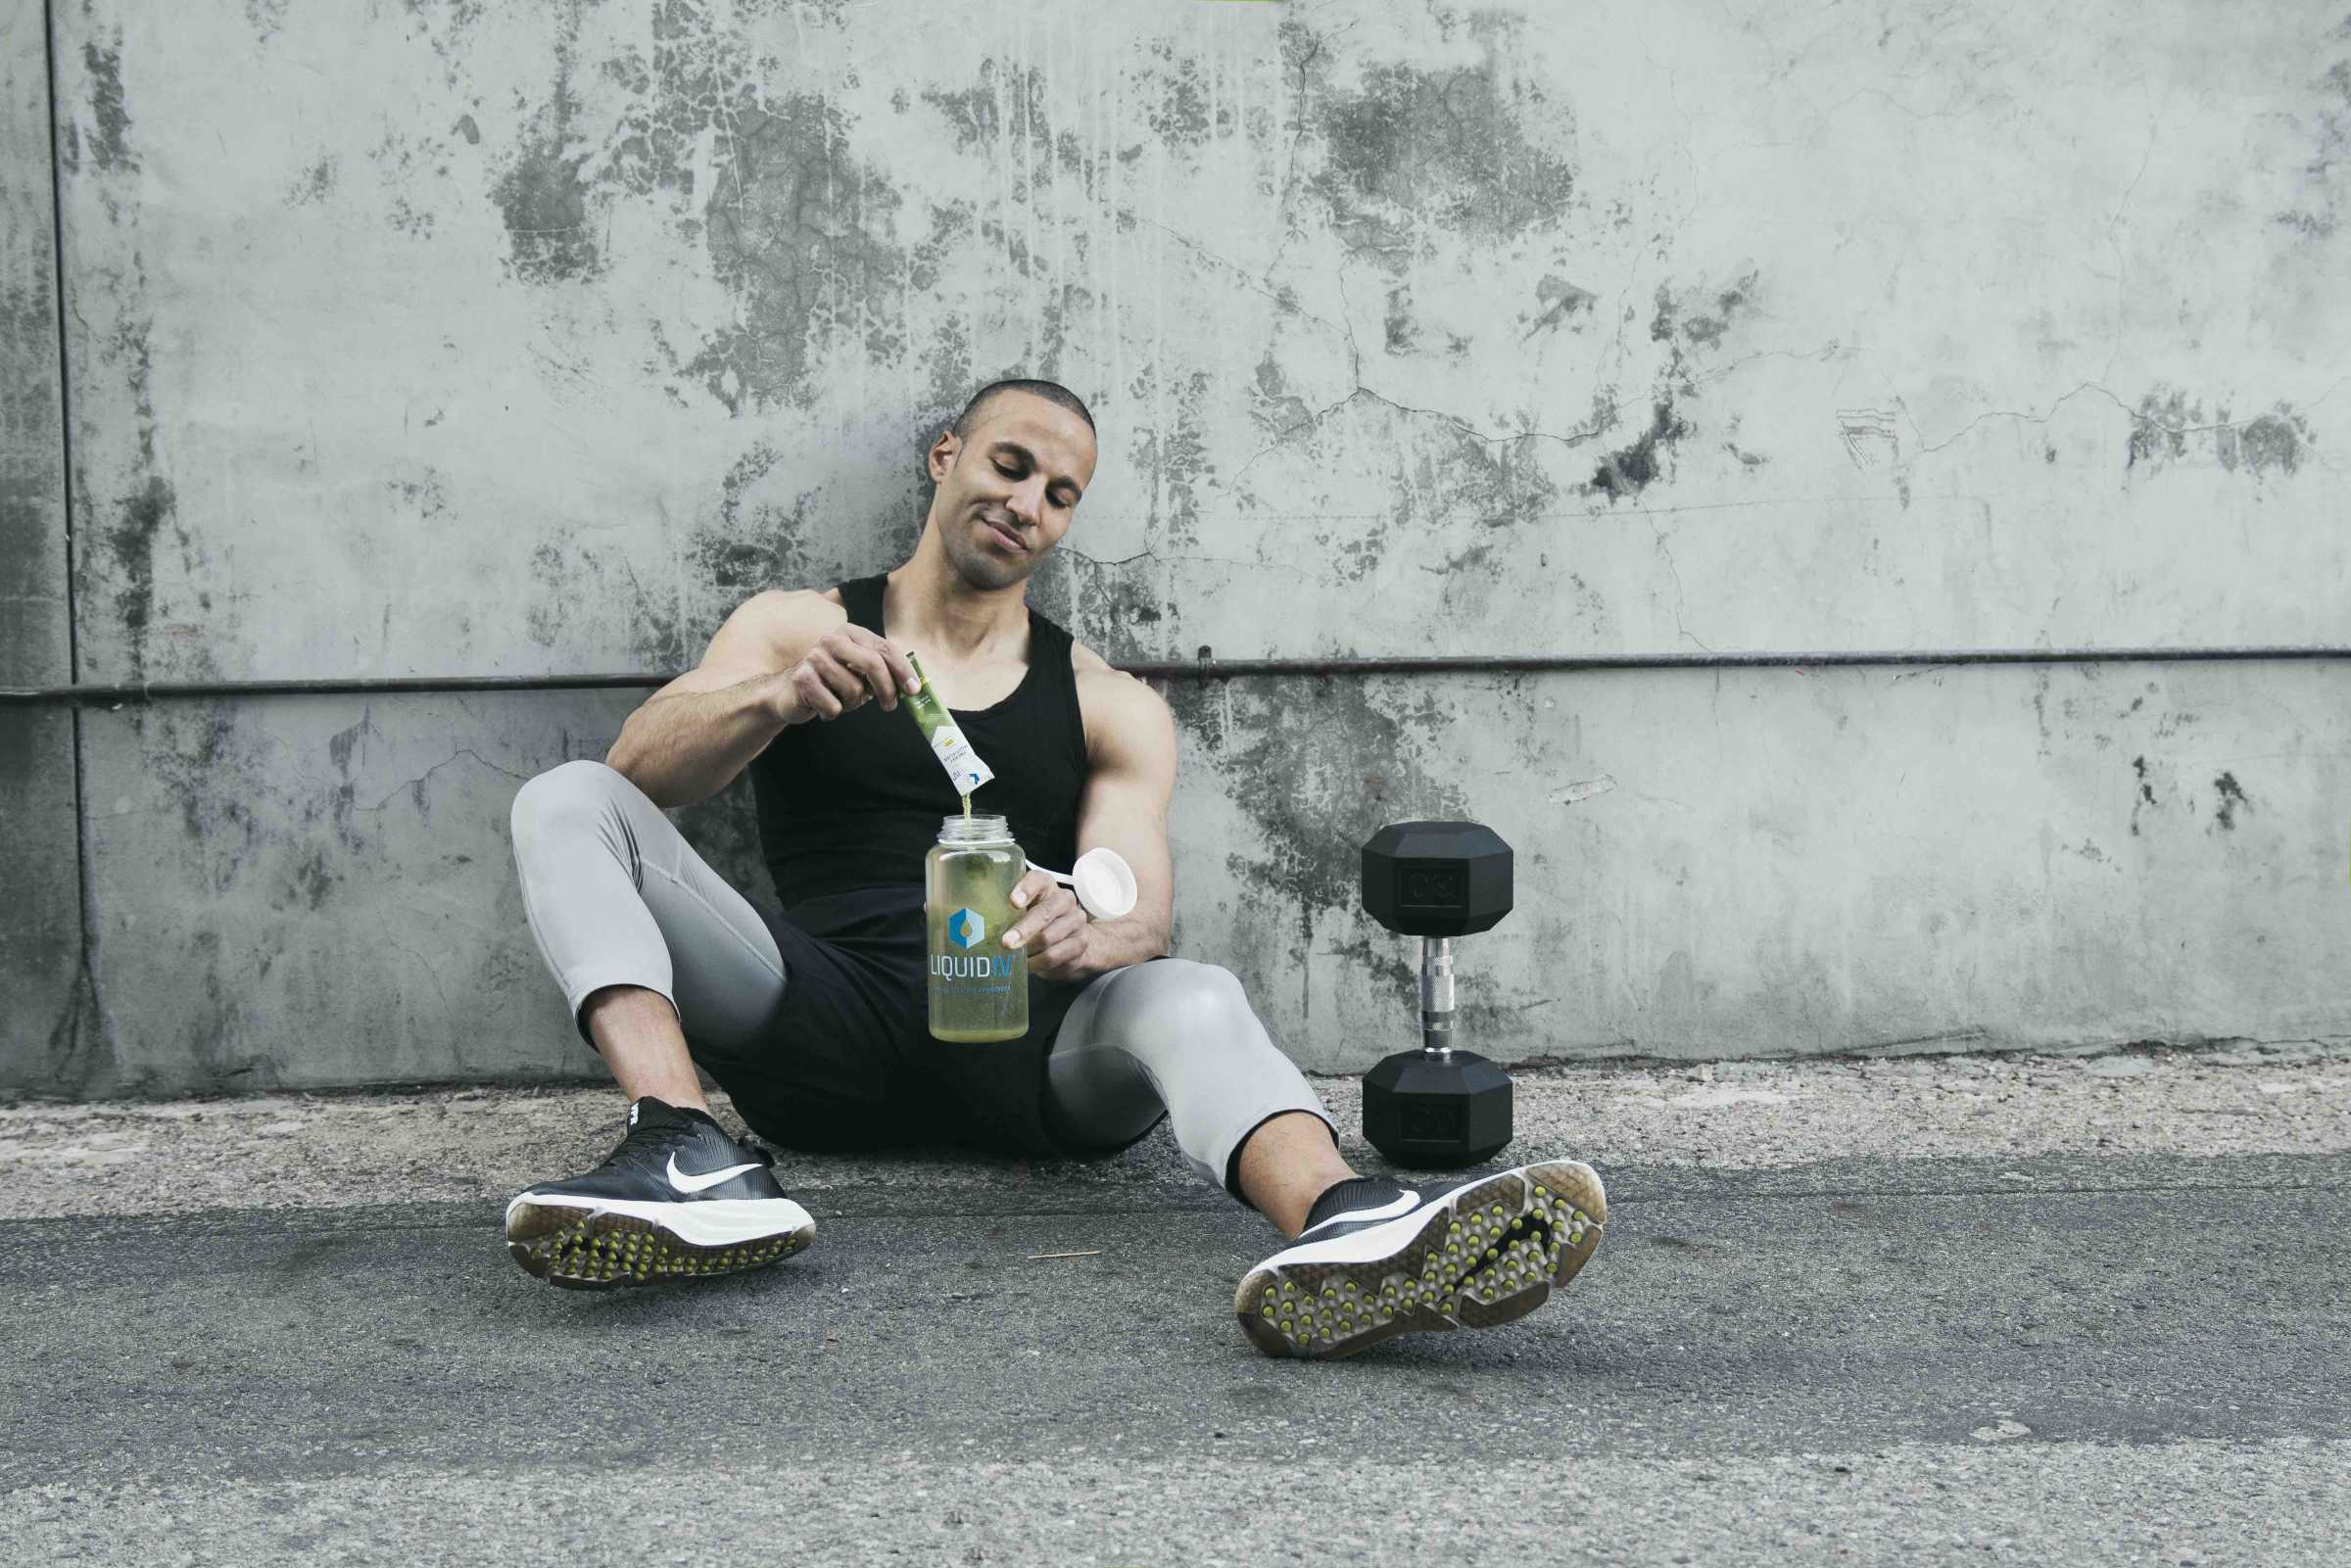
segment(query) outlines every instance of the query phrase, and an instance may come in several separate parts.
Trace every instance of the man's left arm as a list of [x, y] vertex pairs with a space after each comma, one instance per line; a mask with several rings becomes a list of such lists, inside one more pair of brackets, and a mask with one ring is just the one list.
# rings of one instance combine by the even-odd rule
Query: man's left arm
[[1174, 720], [1165, 702], [1144, 683], [1080, 654], [1079, 681], [1085, 715], [1090, 768], [1080, 806], [1077, 839], [1080, 853], [1106, 845], [1128, 861], [1137, 878], [1137, 905], [1128, 915], [1113, 921], [1090, 922], [1068, 888], [1032, 871], [1015, 887], [1014, 903], [1029, 911], [1005, 938], [1007, 946], [1027, 946], [1031, 974], [1052, 980], [1079, 981], [1167, 953], [1172, 927], [1172, 861], [1166, 827], [1177, 761]]

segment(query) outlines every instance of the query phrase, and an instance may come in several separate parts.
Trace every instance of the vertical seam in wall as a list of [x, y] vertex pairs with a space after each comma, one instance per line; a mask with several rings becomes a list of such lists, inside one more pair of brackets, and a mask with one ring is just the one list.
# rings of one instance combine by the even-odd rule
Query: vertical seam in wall
[[[64, 215], [58, 124], [59, 111], [54, 0], [44, 0], [44, 62], [47, 74], [47, 115], [51, 153], [53, 282], [59, 340], [58, 361], [61, 459], [61, 504], [65, 526], [67, 629], [69, 636], [69, 682], [79, 683], [72, 467], [65, 261], [63, 245]], [[78, 746], [75, 773], [78, 790]]]
[[[75, 485], [71, 429], [73, 415], [71, 388], [64, 228], [63, 172], [59, 128], [61, 112], [55, 12], [56, 0], [43, 0], [44, 61], [47, 78], [47, 115], [51, 155], [53, 275], [58, 336], [58, 394], [60, 451], [60, 499], [66, 548], [65, 598], [69, 643], [69, 682], [79, 684], [77, 622], [78, 594], [74, 505]], [[72, 798], [80, 919], [81, 973], [91, 1008], [90, 1022], [103, 1041], [107, 1033], [94, 962], [97, 929], [85, 792], [83, 713], [77, 704], [72, 713], [71, 736]]]

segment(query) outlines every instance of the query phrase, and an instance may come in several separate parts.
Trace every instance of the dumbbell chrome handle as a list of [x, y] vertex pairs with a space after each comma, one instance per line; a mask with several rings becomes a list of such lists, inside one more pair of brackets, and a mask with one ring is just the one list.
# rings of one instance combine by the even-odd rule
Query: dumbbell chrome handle
[[1420, 999], [1423, 1022], [1423, 1050], [1442, 1057], [1451, 1053], [1455, 1004], [1455, 991], [1452, 947], [1450, 937], [1423, 937], [1420, 981]]

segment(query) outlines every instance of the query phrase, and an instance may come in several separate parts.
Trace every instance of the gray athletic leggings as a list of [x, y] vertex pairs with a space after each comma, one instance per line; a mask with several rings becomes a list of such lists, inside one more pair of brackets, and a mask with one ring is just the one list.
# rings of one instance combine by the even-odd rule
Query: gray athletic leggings
[[[511, 826], [526, 916], [575, 1023], [592, 993], [616, 983], [644, 987], [670, 1000], [692, 1052], [737, 1052], [769, 1041], [771, 1021], [790, 979], [773, 936], [751, 905], [701, 859], [661, 810], [621, 774], [598, 761], [569, 762], [527, 781], [512, 805]], [[1046, 1072], [1047, 1113], [1057, 1134], [1078, 1147], [1124, 1147], [1167, 1114], [1185, 1160], [1209, 1181], [1223, 1186], [1236, 1149], [1261, 1122], [1286, 1111], [1306, 1111], [1336, 1130], [1313, 1090], [1256, 1018], [1236, 977], [1221, 967], [1171, 959], [1122, 968], [1094, 978], [1072, 1006], [1055, 1038]]]

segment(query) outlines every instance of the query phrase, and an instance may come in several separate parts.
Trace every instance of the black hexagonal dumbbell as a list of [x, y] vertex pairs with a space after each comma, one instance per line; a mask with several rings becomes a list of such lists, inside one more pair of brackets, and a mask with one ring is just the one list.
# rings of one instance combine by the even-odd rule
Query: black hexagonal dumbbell
[[1407, 1167], [1457, 1168], [1488, 1160], [1513, 1137], [1511, 1079], [1482, 1056], [1455, 1047], [1452, 937], [1490, 929], [1512, 908], [1512, 854], [1498, 834], [1481, 825], [1463, 822], [1419, 822], [1384, 826], [1362, 849], [1365, 909], [1390, 929], [1422, 938], [1420, 996], [1424, 1046], [1385, 1058], [1364, 1077], [1364, 1136], [1391, 1162]]

